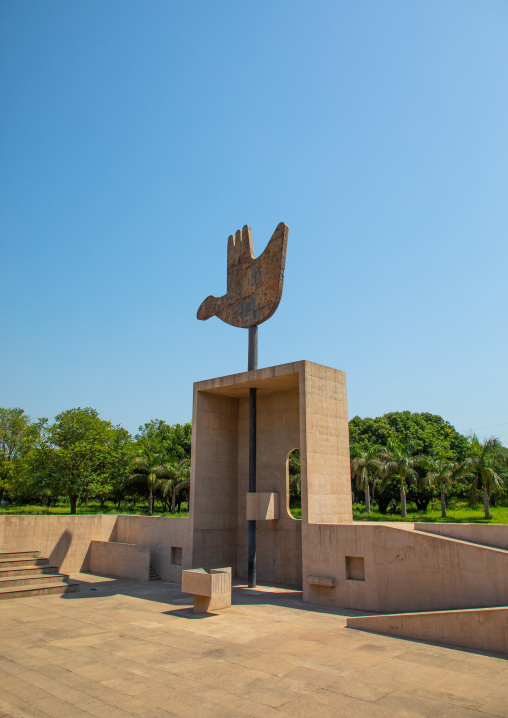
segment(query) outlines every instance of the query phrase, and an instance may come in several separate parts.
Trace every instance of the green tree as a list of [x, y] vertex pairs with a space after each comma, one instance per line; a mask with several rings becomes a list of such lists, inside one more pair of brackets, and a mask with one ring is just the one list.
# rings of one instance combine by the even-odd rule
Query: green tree
[[108, 497], [114, 499], [118, 504], [118, 510], [129, 486], [129, 476], [135, 452], [135, 445], [129, 432], [119, 425], [111, 428], [109, 432], [108, 451], [103, 452], [101, 462], [97, 465], [96, 470], [99, 476], [98, 497], [103, 508]]
[[389, 440], [386, 449], [379, 455], [379, 459], [383, 462], [383, 483], [382, 488], [390, 478], [396, 478], [400, 486], [401, 516], [407, 517], [406, 496], [406, 484], [413, 482], [418, 482], [420, 479], [415, 467], [419, 457], [413, 457], [410, 452], [409, 448], [404, 446], [397, 441]]
[[433, 456], [437, 458], [445, 452], [453, 452], [459, 462], [464, 460], [468, 454], [468, 442], [465, 436], [456, 431], [452, 425], [440, 416], [427, 413], [412, 413], [408, 411], [388, 413], [376, 419], [355, 417], [349, 421], [350, 444], [359, 444], [365, 449], [375, 445], [386, 447], [389, 440], [394, 440], [403, 445], [411, 445], [415, 454]]
[[0, 503], [2, 500], [5, 492], [12, 488], [17, 464], [36, 446], [45, 423], [47, 419], [41, 419], [34, 423], [30, 422], [30, 417], [20, 408], [0, 408]]
[[[364, 451], [376, 445], [386, 447], [390, 440], [409, 448], [413, 456], [427, 456], [437, 458], [447, 453], [452, 453], [459, 462], [465, 460], [469, 450], [466, 437], [456, 431], [451, 424], [438, 415], [427, 413], [412, 413], [408, 411], [388, 413], [376, 419], [355, 417], [349, 422], [350, 445], [359, 445]], [[432, 489], [425, 483], [425, 470], [416, 463], [414, 467], [420, 478], [408, 485], [408, 497], [415, 501], [419, 510], [425, 510], [432, 496]], [[382, 484], [382, 489], [377, 495], [379, 510], [384, 513], [390, 500], [398, 497], [400, 490], [400, 481], [393, 476]]]
[[288, 460], [289, 495], [290, 508], [297, 508], [301, 506], [301, 453], [299, 449], [295, 449], [290, 452]]
[[164, 464], [165, 473], [161, 474], [161, 484], [163, 496], [171, 498], [171, 513], [175, 514], [176, 498], [178, 493], [190, 487], [190, 459], [184, 459], [177, 464]]
[[499, 474], [501, 468], [507, 466], [507, 455], [501, 442], [497, 437], [491, 437], [481, 442], [476, 435], [472, 435], [469, 440], [470, 453], [466, 463], [466, 468], [473, 478], [472, 486], [474, 490], [481, 486], [483, 497], [484, 513], [486, 519], [492, 518], [490, 511], [490, 497], [493, 493], [502, 489], [504, 482]]
[[432, 485], [436, 486], [440, 493], [442, 518], [446, 518], [447, 514], [446, 509], [446, 496], [448, 491], [457, 479], [463, 476], [467, 473], [468, 469], [466, 462], [458, 462], [453, 460], [449, 454], [443, 454], [439, 458], [429, 457], [422, 457], [419, 463], [427, 472], [426, 480]]
[[156, 419], [144, 424], [143, 426], [139, 427], [139, 432], [135, 437], [137, 445], [141, 455], [147, 450], [151, 456], [157, 455], [165, 458], [165, 462], [177, 463], [184, 459], [190, 459], [191, 451], [191, 443], [192, 427], [191, 423], [183, 424], [168, 425], [164, 420]]
[[166, 477], [168, 472], [167, 465], [161, 463], [159, 455], [152, 455], [149, 451], [145, 449], [145, 456], [138, 456], [134, 458], [133, 463], [132, 472], [129, 478], [132, 481], [144, 481], [148, 490], [148, 514], [153, 515], [154, 496], [154, 492], [161, 484], [161, 480]]
[[371, 508], [370, 501], [371, 485], [374, 489], [376, 478], [380, 476], [383, 466], [382, 462], [380, 458], [381, 450], [379, 446], [372, 446], [368, 449], [362, 449], [357, 443], [351, 447], [351, 472], [352, 478], [356, 480], [356, 485], [358, 489], [364, 492], [365, 498], [366, 512], [370, 513]]
[[108, 460], [112, 427], [111, 423], [100, 419], [97, 411], [89, 407], [71, 409], [63, 412], [55, 417], [56, 421], [45, 430], [45, 443], [32, 453], [32, 467], [36, 475], [55, 492], [68, 496], [72, 514], [76, 513], [77, 498], [99, 494], [101, 478], [101, 468]]
[[[140, 481], [144, 478], [149, 490], [149, 514], [153, 511], [154, 496], [155, 490], [167, 490], [163, 497], [170, 496], [173, 513], [177, 494], [186, 489], [185, 467], [190, 465], [192, 427], [191, 423], [170, 425], [159, 418], [146, 423], [139, 427], [139, 432], [135, 438], [135, 442], [139, 457], [131, 477], [131, 481]], [[184, 485], [176, 491], [176, 486], [183, 481]], [[179, 472], [184, 477], [179, 479], [175, 478]]]

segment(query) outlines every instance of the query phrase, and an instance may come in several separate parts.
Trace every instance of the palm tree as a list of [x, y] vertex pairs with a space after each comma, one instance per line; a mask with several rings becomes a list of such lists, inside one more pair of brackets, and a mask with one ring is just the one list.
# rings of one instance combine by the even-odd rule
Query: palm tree
[[352, 448], [351, 471], [352, 478], [356, 480], [356, 485], [358, 489], [364, 491], [365, 495], [365, 499], [366, 513], [369, 514], [371, 509], [370, 504], [370, 493], [371, 483], [374, 489], [377, 474], [381, 473], [383, 464], [380, 459], [381, 448], [378, 446], [374, 446], [368, 449], [362, 449], [355, 443]]
[[289, 509], [291, 514], [293, 514], [293, 510], [301, 505], [301, 455], [299, 449], [294, 449], [288, 454], [287, 468], [289, 483]]
[[153, 510], [153, 493], [159, 485], [161, 479], [165, 474], [166, 470], [164, 465], [157, 463], [157, 456], [153, 456], [145, 449], [146, 456], [142, 457], [136, 457], [133, 462], [133, 470], [128, 480], [134, 481], [142, 479], [146, 481], [148, 490], [148, 514], [152, 516]]
[[446, 493], [455, 480], [463, 476], [468, 472], [468, 468], [465, 462], [459, 462], [452, 460], [448, 454], [441, 454], [438, 458], [426, 456], [420, 460], [419, 465], [428, 471], [426, 481], [437, 486], [440, 491], [441, 497], [441, 504], [442, 518], [447, 518], [446, 505]]
[[396, 478], [400, 481], [401, 517], [407, 517], [406, 498], [406, 483], [413, 481], [421, 481], [415, 467], [420, 458], [411, 456], [408, 450], [395, 440], [389, 440], [386, 449], [378, 456], [383, 463], [383, 479], [381, 487], [383, 490], [389, 479]]
[[176, 497], [179, 492], [190, 487], [190, 459], [184, 459], [177, 464], [168, 463], [160, 467], [165, 470], [161, 474], [162, 493], [164, 497], [171, 496], [171, 513], [175, 514]]
[[483, 500], [485, 519], [493, 518], [490, 513], [489, 498], [492, 493], [504, 486], [504, 482], [498, 473], [499, 467], [508, 465], [507, 455], [501, 442], [497, 437], [491, 437], [481, 442], [474, 433], [469, 439], [470, 445], [470, 455], [465, 462], [468, 472], [473, 475], [473, 489], [480, 485], [483, 492]]

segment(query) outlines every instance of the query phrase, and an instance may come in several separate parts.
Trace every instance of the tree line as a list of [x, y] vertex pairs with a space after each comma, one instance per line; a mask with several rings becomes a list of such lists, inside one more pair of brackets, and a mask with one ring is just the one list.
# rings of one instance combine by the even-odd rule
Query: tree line
[[490, 507], [497, 500], [508, 500], [507, 486], [508, 472], [508, 451], [495, 436], [481, 441], [476, 435], [464, 436], [440, 416], [427, 413], [412, 413], [407, 411], [389, 413], [375, 419], [355, 417], [349, 422], [352, 489], [358, 499], [362, 493], [367, 513], [371, 512], [371, 502], [374, 497], [381, 513], [386, 513], [388, 506], [400, 503], [400, 515], [406, 517], [408, 498], [415, 503], [418, 510], [425, 511], [433, 497], [440, 498], [442, 518], [446, 517], [447, 500], [451, 496], [475, 506], [481, 499], [484, 508], [485, 518], [491, 518]]
[[96, 410], [88, 407], [67, 410], [56, 416], [52, 424], [45, 418], [33, 422], [21, 408], [0, 408], [0, 502], [7, 500], [22, 504], [35, 503], [50, 506], [62, 498], [68, 499], [71, 513], [76, 513], [78, 501], [86, 503], [93, 498], [99, 500], [103, 508], [107, 501], [115, 501], [119, 511], [123, 500], [148, 498], [148, 513], [152, 513], [155, 498], [160, 499], [164, 511], [168, 506], [173, 513], [183, 500], [189, 501], [191, 433], [191, 423], [171, 426], [158, 418], [139, 427], [138, 433], [134, 436], [122, 427], [100, 418]]
[[[69, 500], [71, 513], [76, 513], [78, 501], [86, 503], [93, 498], [105, 506], [106, 501], [114, 501], [120, 511], [122, 501], [148, 500], [148, 514], [153, 514], [155, 500], [160, 502], [163, 510], [180, 511], [182, 501], [190, 501], [191, 423], [170, 425], [159, 419], [144, 423], [133, 437], [126, 429], [100, 418], [96, 410], [89, 407], [72, 409], [60, 413], [51, 424], [46, 418], [34, 421], [20, 408], [0, 408], [0, 498], [22, 504], [36, 503], [50, 506], [62, 498]], [[407, 516], [407, 502], [414, 502], [420, 511], [425, 511], [433, 498], [440, 498], [443, 518], [450, 497], [475, 505], [482, 499], [486, 518], [490, 518], [490, 506], [498, 500], [508, 500], [508, 451], [495, 436], [481, 442], [475, 435], [465, 437], [439, 415], [405, 411], [389, 413], [375, 419], [354, 417], [349, 423], [352, 489], [355, 500], [364, 502], [368, 514], [374, 501], [381, 514], [400, 504], [401, 516]], [[299, 450], [295, 450], [289, 457], [289, 485], [291, 506], [298, 505], [301, 486]]]

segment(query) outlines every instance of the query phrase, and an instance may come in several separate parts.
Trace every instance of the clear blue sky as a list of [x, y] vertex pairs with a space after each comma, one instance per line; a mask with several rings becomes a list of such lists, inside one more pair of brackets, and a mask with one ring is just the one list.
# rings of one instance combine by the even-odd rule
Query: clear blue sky
[[260, 367], [306, 359], [347, 371], [349, 415], [371, 416], [406, 409], [440, 414], [461, 430], [508, 439], [507, 333], [508, 127], [508, 3], [504, 0], [350, 0], [228, 2], [153, 0], [3, 0], [0, 5], [1, 327], [1, 406], [21, 406], [35, 419], [78, 406], [94, 406], [103, 417], [132, 430], [154, 417], [174, 423], [192, 419], [192, 382], [247, 369], [247, 332], [214, 319], [199, 323], [195, 312], [206, 295], [225, 293], [227, 236], [245, 224], [251, 225], [258, 255], [281, 220], [290, 227], [284, 294], [278, 312], [260, 328]]

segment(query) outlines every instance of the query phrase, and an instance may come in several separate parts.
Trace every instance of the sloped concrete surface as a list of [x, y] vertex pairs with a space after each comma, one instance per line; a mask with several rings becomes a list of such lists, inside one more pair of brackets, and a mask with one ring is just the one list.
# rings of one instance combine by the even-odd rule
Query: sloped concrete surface
[[347, 618], [347, 625], [351, 628], [423, 641], [428, 641], [477, 650], [492, 651], [508, 655], [508, 607], [496, 607], [494, 608], [467, 609], [452, 611], [391, 614]]
[[[500, 606], [508, 606], [508, 551], [442, 535], [390, 525], [357, 522], [350, 524], [319, 524], [303, 526], [304, 553], [311, 557], [312, 575], [337, 578], [333, 588], [304, 583], [304, 599], [310, 603], [346, 607], [353, 610], [393, 613], [439, 611]], [[348, 561], [351, 557], [364, 559], [364, 580], [349, 580], [347, 571]]]
[[434, 534], [481, 545], [493, 547], [508, 550], [508, 525], [502, 524], [490, 524], [486, 525], [478, 524], [430, 523], [422, 523], [414, 523], [415, 530]]
[[181, 593], [179, 584], [142, 582], [80, 574], [70, 576], [81, 585], [77, 594], [28, 598], [23, 601], [4, 601], [0, 607], [0, 715], [40, 718], [46, 716], [117, 716], [203, 718], [312, 716], [403, 717], [483, 718], [508, 715], [508, 662], [504, 658], [345, 629], [347, 618], [359, 613], [302, 604], [300, 592], [278, 588], [234, 586], [232, 608], [199, 618], [192, 613], [192, 597]]

